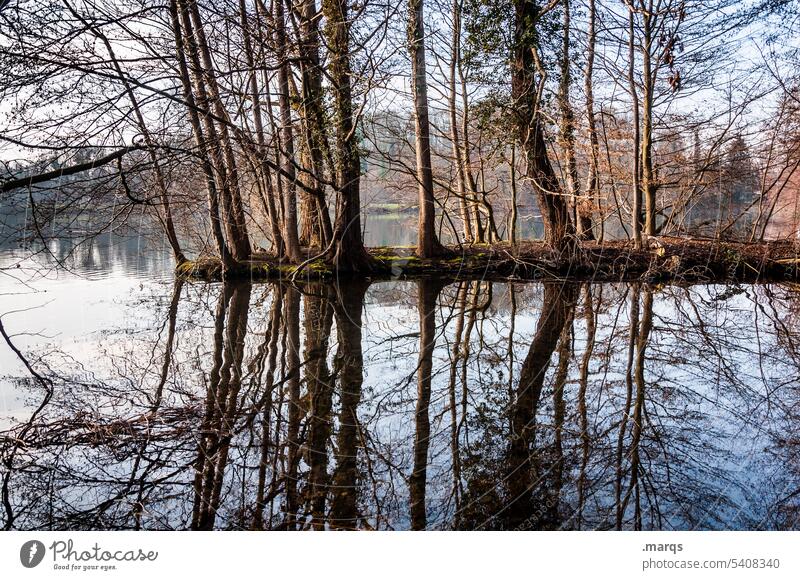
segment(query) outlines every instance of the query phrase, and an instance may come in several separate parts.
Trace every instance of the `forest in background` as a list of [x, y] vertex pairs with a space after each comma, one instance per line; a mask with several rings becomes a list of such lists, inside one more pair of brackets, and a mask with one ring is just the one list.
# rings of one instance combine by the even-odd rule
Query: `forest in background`
[[179, 0], [157, 3], [122, 0], [0, 1], [0, 178], [5, 236], [44, 242], [69, 237], [77, 244], [109, 231], [142, 230], [145, 216], [168, 242], [177, 263], [217, 255], [226, 271], [261, 255], [296, 265], [319, 260], [341, 271], [369, 272], [374, 263], [361, 238], [363, 212], [412, 209], [418, 214], [416, 257], [450, 256], [454, 246], [502, 243], [516, 249], [521, 218], [541, 221], [545, 245], [563, 257], [584, 243], [623, 239], [638, 249], [658, 235], [750, 240], [797, 236], [800, 150], [796, 59], [798, 3], [786, 0], [659, 0], [443, 1], [237, 0], [213, 3]]

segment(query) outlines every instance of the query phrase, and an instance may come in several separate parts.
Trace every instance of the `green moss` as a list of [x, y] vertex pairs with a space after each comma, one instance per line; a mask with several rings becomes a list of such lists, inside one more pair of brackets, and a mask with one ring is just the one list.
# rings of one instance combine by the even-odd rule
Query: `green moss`
[[181, 263], [176, 266], [176, 274], [179, 276], [190, 276], [196, 269], [196, 262], [189, 260]]
[[305, 267], [312, 271], [319, 273], [331, 274], [332, 270], [328, 264], [319, 258], [318, 260], [313, 261]]

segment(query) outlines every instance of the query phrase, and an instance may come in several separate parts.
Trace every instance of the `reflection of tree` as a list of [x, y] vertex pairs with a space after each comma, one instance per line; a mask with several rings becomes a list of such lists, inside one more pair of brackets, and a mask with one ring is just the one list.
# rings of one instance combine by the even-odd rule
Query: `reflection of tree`
[[[638, 531], [642, 525], [640, 477], [640, 453], [644, 416], [645, 394], [645, 354], [652, 326], [653, 312], [653, 295], [651, 289], [645, 289], [641, 318], [639, 323], [639, 303], [641, 291], [640, 285], [635, 285], [632, 293], [631, 304], [631, 322], [628, 355], [628, 368], [626, 374], [626, 399], [619, 431], [617, 452], [616, 513], [616, 529], [622, 529], [624, 515], [630, 499], [634, 498], [634, 526]], [[629, 484], [624, 496], [622, 496], [623, 476], [623, 443], [628, 422], [631, 422], [631, 442], [627, 454], [630, 458], [629, 477]], [[631, 417], [631, 400], [633, 396], [633, 383], [636, 389]]]
[[[459, 406], [456, 388], [457, 378], [460, 362], [462, 358], [464, 327], [467, 293], [471, 284], [463, 282], [458, 285], [455, 307], [457, 309], [455, 327], [451, 350], [448, 377], [448, 402], [450, 414], [450, 448], [452, 460], [452, 485], [455, 511], [454, 518], [454, 527], [458, 528], [461, 511], [461, 500], [463, 493], [461, 466], [461, 455], [459, 447], [459, 437], [466, 411], [459, 416]], [[467, 407], [465, 397], [462, 401], [462, 406]]]
[[[587, 479], [587, 470], [590, 452], [590, 440], [587, 407], [587, 395], [589, 383], [589, 369], [596, 341], [596, 322], [592, 288], [591, 284], [585, 284], [584, 289], [584, 315], [586, 323], [586, 343], [580, 365], [579, 378], [579, 390], [577, 396], [577, 403], [579, 418], [579, 425], [581, 456], [580, 467], [577, 483], [577, 501], [576, 528], [581, 530], [583, 511], [586, 497]], [[598, 287], [599, 295], [603, 287]]]
[[[798, 346], [796, 294], [784, 287], [706, 288], [588, 285], [581, 289], [568, 285], [465, 282], [442, 288], [433, 282], [372, 285], [352, 281], [335, 285], [179, 285], [153, 295], [153, 315], [135, 332], [125, 326], [97, 337], [106, 360], [89, 360], [55, 347], [33, 353], [20, 350], [34, 376], [17, 378], [18, 386], [43, 407], [0, 434], [3, 492], [0, 526], [10, 529], [49, 528], [173, 529], [178, 528], [322, 529], [421, 528], [487, 529], [796, 527], [800, 476], [796, 437]], [[20, 333], [11, 315], [2, 324]], [[13, 344], [15, 334], [8, 329], [4, 343]]]
[[333, 489], [330, 512], [330, 525], [335, 528], [352, 529], [357, 526], [358, 516], [357, 500], [359, 479], [358, 475], [357, 454], [359, 438], [359, 424], [357, 412], [362, 392], [364, 362], [362, 348], [362, 313], [364, 297], [368, 284], [359, 280], [341, 284], [336, 290], [336, 297], [334, 307], [339, 343], [335, 358], [335, 369], [339, 379], [340, 404], [339, 427], [336, 446], [337, 450], [336, 458], [337, 463], [333, 476]]
[[305, 318], [306, 346], [304, 355], [306, 363], [306, 379], [309, 403], [307, 462], [309, 466], [308, 483], [306, 494], [308, 505], [307, 509], [311, 516], [311, 525], [316, 529], [323, 529], [328, 488], [328, 445], [331, 433], [331, 417], [333, 389], [332, 379], [327, 360], [329, 339], [333, 318], [333, 311], [330, 288], [322, 284], [309, 286], [305, 291]]
[[194, 494], [195, 498], [191, 529], [206, 530], [213, 529], [221, 498], [224, 476], [238, 411], [238, 397], [242, 382], [241, 375], [251, 289], [251, 283], [230, 284], [226, 283], [219, 298], [215, 315], [213, 367], [209, 376], [205, 406], [205, 412], [198, 440], [198, 455], [195, 465]]
[[433, 356], [436, 340], [436, 302], [443, 286], [442, 282], [423, 280], [418, 282], [418, 305], [420, 336], [419, 358], [417, 373], [417, 397], [415, 415], [414, 459], [412, 472], [409, 479], [411, 502], [411, 529], [425, 529], [427, 521], [426, 506], [426, 483], [430, 437], [430, 423], [429, 412], [433, 364]]
[[299, 502], [297, 485], [300, 456], [300, 425], [303, 412], [300, 399], [300, 292], [292, 286], [286, 286], [284, 290], [284, 297], [285, 357], [283, 363], [284, 376], [282, 382], [286, 383], [288, 394], [286, 467], [284, 477], [285, 503], [285, 520], [284, 524], [287, 529], [295, 529], [297, 525], [296, 518]]
[[16, 467], [15, 461], [20, 450], [24, 445], [28, 432], [35, 427], [37, 418], [49, 403], [53, 395], [53, 383], [51, 379], [43, 376], [33, 368], [27, 358], [15, 345], [6, 330], [0, 316], [0, 334], [6, 344], [14, 353], [23, 364], [32, 377], [45, 390], [45, 395], [28, 420], [12, 436], [2, 437], [2, 447], [0, 447], [3, 466], [2, 483], [1, 493], [3, 506], [5, 511], [5, 520], [3, 528], [7, 530], [13, 529], [14, 523], [17, 516], [11, 503], [10, 494], [10, 483]]
[[[506, 482], [507, 492], [505, 504], [502, 508], [502, 518], [506, 527], [513, 528], [522, 526], [535, 527], [554, 525], [554, 522], [532, 522], [528, 520], [546, 520], [549, 513], [537, 512], [534, 503], [534, 490], [536, 479], [543, 476], [542, 467], [536, 463], [533, 446], [535, 438], [535, 419], [540, 400], [546, 373], [560, 337], [572, 316], [576, 298], [576, 289], [571, 285], [562, 285], [555, 283], [545, 283], [542, 307], [534, 337], [520, 370], [518, 385], [510, 411], [510, 439], [506, 459]], [[547, 499], [544, 512], [552, 512]]]
[[[261, 431], [259, 451], [259, 460], [255, 502], [252, 528], [257, 530], [265, 527], [264, 513], [268, 503], [273, 502], [277, 493], [277, 453], [273, 452], [277, 446], [272, 443], [273, 431], [272, 427], [274, 379], [277, 365], [278, 343], [281, 332], [281, 317], [283, 306], [283, 293], [276, 288], [273, 295], [265, 337], [259, 348], [256, 356], [250, 365], [250, 373], [255, 387], [263, 386], [263, 393], [257, 399], [252, 412], [253, 418], [260, 415], [260, 425]], [[267, 475], [270, 468], [273, 476], [271, 481], [267, 487]], [[278, 429], [274, 429], [276, 438]], [[271, 525], [271, 519], [267, 523]]]

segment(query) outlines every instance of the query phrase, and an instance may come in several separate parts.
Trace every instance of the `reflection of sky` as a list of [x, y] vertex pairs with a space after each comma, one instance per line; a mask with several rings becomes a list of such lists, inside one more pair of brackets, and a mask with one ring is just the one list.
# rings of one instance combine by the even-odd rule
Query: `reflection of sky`
[[[99, 334], [111, 326], [142, 325], [147, 320], [120, 299], [135, 301], [136, 297], [145, 295], [145, 288], [172, 278], [170, 254], [141, 248], [137, 239], [115, 239], [113, 245], [105, 235], [91, 246], [81, 246], [71, 256], [66, 246], [53, 243], [49, 250], [60, 260], [64, 260], [70, 270], [56, 269], [56, 260], [45, 251], [32, 258], [26, 249], [0, 249], [0, 273], [0, 312], [6, 332], [12, 335], [15, 346], [25, 353], [33, 354], [49, 345], [54, 345], [72, 355], [78, 360], [95, 360], [98, 355]], [[0, 428], [6, 425], [9, 413], [19, 418], [24, 404], [21, 396], [13, 391], [2, 377], [24, 375], [24, 366], [4, 342], [0, 346]]]

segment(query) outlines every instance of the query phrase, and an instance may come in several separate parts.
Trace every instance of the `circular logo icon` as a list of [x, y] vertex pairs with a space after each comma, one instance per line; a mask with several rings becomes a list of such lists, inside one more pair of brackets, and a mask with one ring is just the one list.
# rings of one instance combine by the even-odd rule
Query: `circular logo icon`
[[40, 564], [45, 555], [45, 547], [43, 543], [37, 540], [30, 540], [23, 544], [20, 550], [20, 560], [23, 566], [27, 568], [33, 568]]

